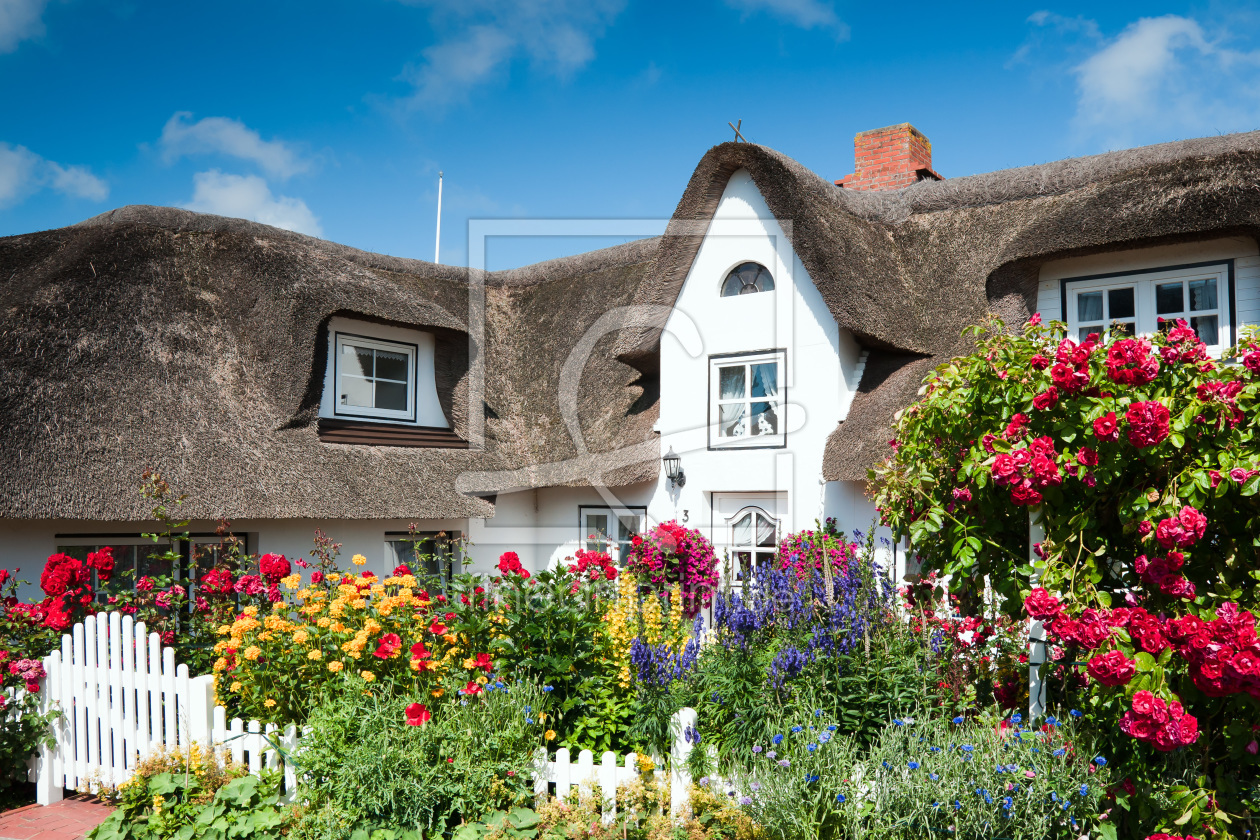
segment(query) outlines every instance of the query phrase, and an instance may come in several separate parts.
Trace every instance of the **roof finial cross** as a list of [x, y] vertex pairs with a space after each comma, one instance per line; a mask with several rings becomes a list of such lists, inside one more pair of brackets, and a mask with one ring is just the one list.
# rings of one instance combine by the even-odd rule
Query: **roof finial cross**
[[728, 126], [734, 131], [735, 137], [734, 142], [748, 142], [746, 138], [741, 134], [742, 118], [733, 124], [728, 121]]

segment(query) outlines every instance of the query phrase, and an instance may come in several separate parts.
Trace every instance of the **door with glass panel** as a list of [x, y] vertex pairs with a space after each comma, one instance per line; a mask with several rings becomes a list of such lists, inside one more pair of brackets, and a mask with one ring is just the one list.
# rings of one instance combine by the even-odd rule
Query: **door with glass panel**
[[777, 553], [784, 517], [787, 511], [787, 493], [713, 493], [714, 514], [711, 538], [720, 556], [727, 560], [723, 576], [732, 586], [738, 586], [749, 577], [753, 569], [772, 564]]

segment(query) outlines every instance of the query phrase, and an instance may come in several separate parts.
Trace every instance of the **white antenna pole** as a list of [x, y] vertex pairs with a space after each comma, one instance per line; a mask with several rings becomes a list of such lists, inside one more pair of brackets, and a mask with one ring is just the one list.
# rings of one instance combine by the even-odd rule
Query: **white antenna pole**
[[443, 174], [440, 170], [439, 175], [439, 180], [437, 204], [437, 219], [435, 241], [435, 255], [434, 262], [439, 264], [440, 246], [441, 220], [442, 186], [443, 184]]

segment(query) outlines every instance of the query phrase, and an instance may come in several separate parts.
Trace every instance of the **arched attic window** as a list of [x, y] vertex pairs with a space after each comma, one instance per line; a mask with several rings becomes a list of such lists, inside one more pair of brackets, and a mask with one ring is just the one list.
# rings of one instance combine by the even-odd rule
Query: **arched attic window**
[[732, 269], [722, 284], [721, 293], [722, 297], [769, 291], [774, 290], [774, 280], [768, 269], [760, 264], [753, 262], [745, 262]]

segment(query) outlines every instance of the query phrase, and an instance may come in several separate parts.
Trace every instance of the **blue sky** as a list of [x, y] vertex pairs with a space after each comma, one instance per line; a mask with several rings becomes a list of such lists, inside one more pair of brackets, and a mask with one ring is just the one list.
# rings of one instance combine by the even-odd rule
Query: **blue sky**
[[[1186, 137], [1254, 129], [1260, 120], [1260, 5], [1233, 3], [961, 4], [861, 3], [832, 0], [692, 0], [670, 3], [623, 0], [388, 0], [179, 3], [126, 0], [0, 0], [0, 236], [66, 225], [115, 207], [136, 203], [171, 205], [257, 219], [365, 249], [432, 260], [437, 171], [445, 171], [442, 262], [465, 263], [469, 218], [666, 219], [705, 149], [732, 136], [726, 121], [741, 119], [746, 137], [780, 150], [832, 180], [852, 171], [852, 136], [858, 131], [909, 120], [933, 140], [935, 169], [950, 177]], [[490, 245], [489, 267], [505, 267], [622, 240], [504, 239]]]

